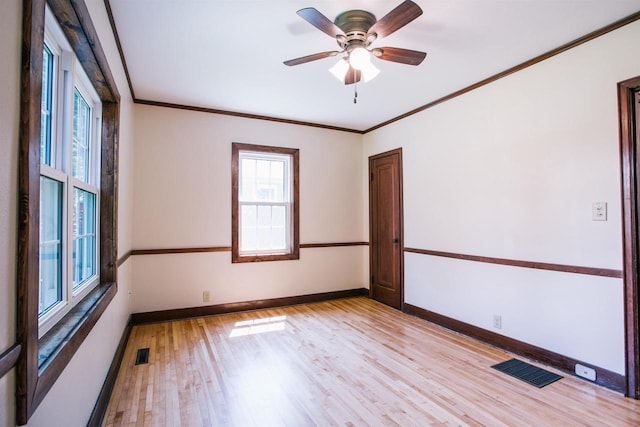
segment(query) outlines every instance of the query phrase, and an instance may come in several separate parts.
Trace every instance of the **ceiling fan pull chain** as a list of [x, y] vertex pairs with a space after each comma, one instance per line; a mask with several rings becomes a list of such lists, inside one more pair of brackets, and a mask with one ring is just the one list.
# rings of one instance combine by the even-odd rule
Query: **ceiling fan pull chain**
[[357, 90], [357, 84], [354, 84], [354, 96], [353, 103], [356, 104], [357, 102], [358, 93]]

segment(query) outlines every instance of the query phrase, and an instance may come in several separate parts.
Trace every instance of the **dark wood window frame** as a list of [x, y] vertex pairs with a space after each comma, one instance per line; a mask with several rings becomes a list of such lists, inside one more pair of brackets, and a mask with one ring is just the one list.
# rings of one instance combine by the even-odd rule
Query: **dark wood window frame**
[[[299, 149], [257, 145], [250, 144], [232, 143], [232, 263], [287, 260], [294, 260], [299, 259], [300, 246], [299, 241]], [[249, 151], [259, 153], [268, 153], [290, 155], [293, 161], [292, 167], [293, 179], [293, 188], [291, 189], [293, 198], [292, 215], [292, 248], [291, 252], [286, 254], [262, 255], [240, 255], [239, 249], [239, 156], [240, 151]]]
[[[19, 193], [17, 267], [17, 340], [22, 349], [17, 365], [16, 380], [16, 422], [21, 425], [27, 422], [105, 310], [117, 291], [117, 177], [119, 110], [120, 96], [86, 6], [83, 0], [23, 0], [23, 23], [19, 147], [19, 166], [18, 189]], [[100, 203], [100, 284], [67, 314], [61, 321], [42, 337], [38, 339], [39, 246], [40, 108], [45, 17], [45, 1], [62, 28], [76, 56], [84, 68], [102, 103]]]

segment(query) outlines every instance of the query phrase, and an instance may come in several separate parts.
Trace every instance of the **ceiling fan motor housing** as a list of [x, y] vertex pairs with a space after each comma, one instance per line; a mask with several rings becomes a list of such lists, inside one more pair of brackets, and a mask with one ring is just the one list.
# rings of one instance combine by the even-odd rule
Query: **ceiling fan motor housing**
[[336, 38], [338, 45], [343, 49], [349, 51], [356, 47], [368, 47], [376, 38], [376, 33], [368, 34], [369, 29], [376, 23], [376, 18], [372, 13], [362, 10], [351, 10], [342, 13], [336, 17], [334, 23], [344, 32], [345, 36], [339, 35]]

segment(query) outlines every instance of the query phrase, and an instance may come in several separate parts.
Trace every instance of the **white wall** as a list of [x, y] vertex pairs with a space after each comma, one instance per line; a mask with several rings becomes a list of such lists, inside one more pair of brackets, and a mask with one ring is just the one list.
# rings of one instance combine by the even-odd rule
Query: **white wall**
[[[2, 32], [0, 39], [0, 50], [3, 59], [0, 63], [0, 159], [0, 352], [4, 351], [15, 342], [16, 292], [15, 256], [16, 252], [17, 184], [19, 104], [22, 8], [22, 0], [3, 0], [0, 6], [0, 25]], [[28, 426], [84, 426], [94, 406], [105, 376], [131, 311], [128, 293], [131, 281], [131, 260], [119, 269], [119, 292], [30, 420]], [[121, 95], [119, 209], [119, 256], [131, 249], [132, 205], [133, 122], [134, 112], [123, 71], [102, 0], [88, 0], [87, 5]], [[0, 380], [0, 426], [15, 426], [15, 375], [13, 371]]]
[[[136, 105], [135, 166], [134, 249], [231, 246], [231, 146], [233, 142], [300, 148], [300, 243], [323, 243], [367, 241], [362, 224], [365, 214], [363, 204], [361, 135], [344, 132], [250, 119], [142, 105]], [[134, 256], [134, 312], [139, 312], [301, 295], [366, 287], [366, 246], [333, 248], [301, 249], [300, 260], [253, 263], [231, 264], [231, 252], [213, 253]], [[205, 304], [201, 298], [204, 290], [210, 291], [211, 301]]]
[[[517, 73], [364, 136], [364, 158], [399, 146], [403, 147], [405, 247], [510, 259], [622, 270], [621, 203], [616, 82], [640, 75], [640, 56], [634, 55], [640, 35], [640, 21], [625, 27]], [[405, 257], [405, 299], [407, 303], [624, 374], [623, 280], [478, 263], [407, 253]], [[592, 202], [608, 202], [608, 222], [591, 221]], [[492, 329], [493, 314], [502, 315], [502, 330]]]

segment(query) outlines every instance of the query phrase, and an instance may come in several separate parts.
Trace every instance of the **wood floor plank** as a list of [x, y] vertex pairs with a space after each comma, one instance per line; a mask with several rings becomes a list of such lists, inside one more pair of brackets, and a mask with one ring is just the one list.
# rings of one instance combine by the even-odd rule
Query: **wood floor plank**
[[[319, 303], [138, 326], [133, 328], [105, 417], [104, 426], [431, 426], [449, 425], [470, 426], [640, 426], [640, 402], [576, 378], [568, 377], [539, 389], [492, 369], [492, 365], [510, 359], [513, 355], [403, 313], [363, 297]], [[150, 348], [149, 364], [134, 366], [137, 348]]]

